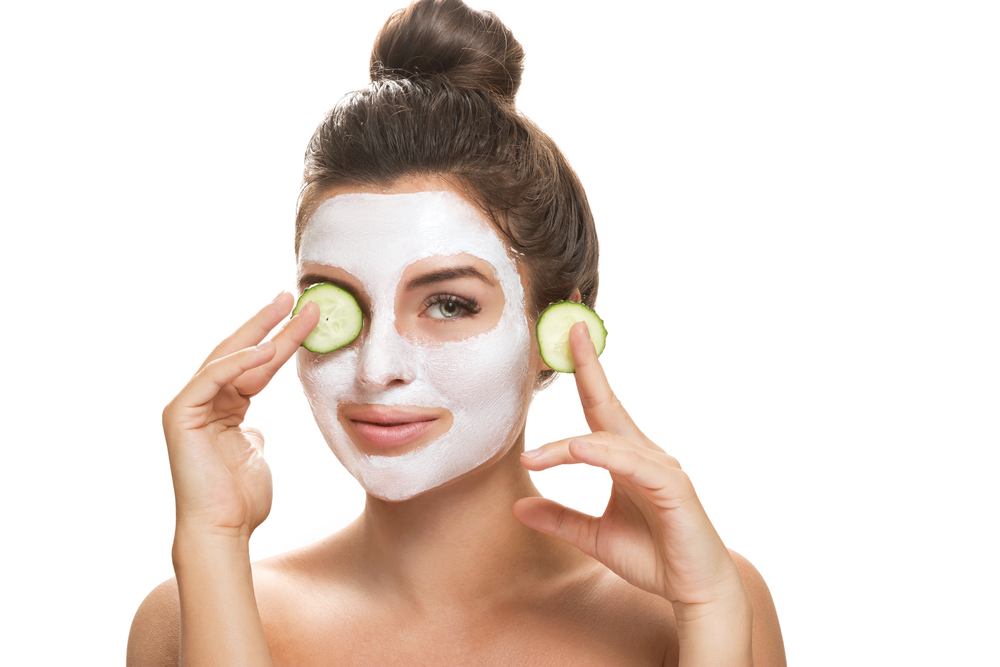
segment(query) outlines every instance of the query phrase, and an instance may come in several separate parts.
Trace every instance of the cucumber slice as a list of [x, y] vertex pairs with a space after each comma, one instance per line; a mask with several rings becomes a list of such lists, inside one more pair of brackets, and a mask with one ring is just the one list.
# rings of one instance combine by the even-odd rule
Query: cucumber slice
[[588, 330], [598, 356], [603, 352], [606, 344], [607, 331], [602, 320], [593, 309], [579, 302], [568, 300], [562, 300], [549, 305], [540, 313], [536, 326], [536, 336], [538, 340], [540, 355], [547, 365], [555, 371], [570, 373], [575, 372], [575, 366], [569, 344], [569, 333], [572, 326], [579, 321], [586, 322]]
[[363, 328], [363, 316], [361, 308], [351, 293], [337, 285], [321, 281], [309, 287], [300, 295], [291, 316], [298, 314], [308, 301], [314, 301], [321, 311], [317, 325], [300, 345], [315, 353], [328, 353], [347, 345], [357, 338]]

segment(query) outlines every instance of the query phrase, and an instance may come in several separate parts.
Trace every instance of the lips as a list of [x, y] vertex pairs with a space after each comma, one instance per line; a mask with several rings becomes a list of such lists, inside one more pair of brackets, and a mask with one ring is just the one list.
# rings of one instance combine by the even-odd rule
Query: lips
[[363, 440], [369, 448], [378, 449], [394, 448], [415, 441], [428, 432], [434, 422], [438, 421], [439, 415], [415, 410], [380, 406], [353, 406], [345, 409], [344, 414], [352, 432]]
[[378, 449], [392, 448], [411, 443], [426, 434], [435, 420], [412, 422], [396, 426], [388, 426], [376, 425], [358, 421], [352, 422], [353, 432], [361, 437], [369, 448]]
[[379, 406], [352, 407], [344, 411], [345, 417], [351, 421], [386, 426], [390, 426], [435, 420], [439, 415], [415, 410]]

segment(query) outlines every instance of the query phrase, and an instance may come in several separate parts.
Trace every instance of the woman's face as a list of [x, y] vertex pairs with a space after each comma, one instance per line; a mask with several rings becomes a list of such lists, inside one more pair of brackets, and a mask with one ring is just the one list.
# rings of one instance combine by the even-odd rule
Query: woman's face
[[[323, 355], [300, 348], [297, 354], [298, 373], [318, 425], [336, 456], [372, 495], [387, 500], [405, 500], [447, 482], [506, 452], [519, 436], [539, 365], [525, 306], [525, 285], [517, 266], [492, 225], [467, 199], [448, 187], [415, 191], [371, 192], [341, 192], [326, 199], [306, 223], [299, 248], [299, 289], [320, 281], [335, 282], [355, 295], [365, 316], [362, 332], [352, 344]], [[370, 437], [371, 428], [362, 424], [365, 408], [404, 409], [419, 418], [430, 420], [419, 434], [399, 445], [381, 445]]]

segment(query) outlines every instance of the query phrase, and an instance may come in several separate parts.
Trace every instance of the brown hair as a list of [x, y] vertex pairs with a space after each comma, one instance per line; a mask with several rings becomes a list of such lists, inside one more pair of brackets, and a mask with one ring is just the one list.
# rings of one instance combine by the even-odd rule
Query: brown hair
[[[391, 14], [376, 38], [371, 56], [369, 87], [347, 93], [327, 115], [310, 140], [305, 155], [304, 181], [297, 204], [295, 250], [297, 257], [304, 224], [323, 200], [327, 188], [344, 185], [387, 186], [403, 176], [438, 175], [479, 206], [517, 255], [519, 270], [526, 272], [531, 294], [526, 295], [532, 329], [540, 311], [552, 302], [568, 298], [577, 287], [583, 303], [593, 308], [598, 288], [598, 241], [591, 211], [582, 184], [552, 139], [513, 106], [521, 80], [524, 52], [510, 30], [491, 12], [473, 10], [460, 0], [419, 0]], [[537, 379], [537, 388], [549, 385], [555, 371], [543, 370]]]

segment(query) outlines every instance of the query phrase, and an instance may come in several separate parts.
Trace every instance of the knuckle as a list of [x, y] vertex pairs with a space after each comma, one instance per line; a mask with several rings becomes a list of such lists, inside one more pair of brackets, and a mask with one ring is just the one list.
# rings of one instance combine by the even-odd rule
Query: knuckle
[[620, 456], [620, 460], [626, 474], [631, 475], [636, 473], [640, 467], [651, 462], [646, 457], [637, 450], [633, 449], [629, 449], [624, 451]]
[[562, 507], [556, 512], [555, 523], [555, 527], [556, 531], [561, 533], [564, 529], [564, 527], [568, 518], [568, 511], [566, 507]]
[[681, 466], [677, 458], [673, 456], [649, 438], [643, 435], [642, 440], [650, 452], [664, 461], [670, 466], [680, 469]]
[[171, 434], [175, 431], [178, 420], [175, 405], [171, 401], [163, 410], [161, 414], [161, 424], [162, 430], [169, 441]]
[[694, 492], [694, 486], [689, 476], [683, 470], [677, 469], [675, 474], [678, 485], [691, 496]]

